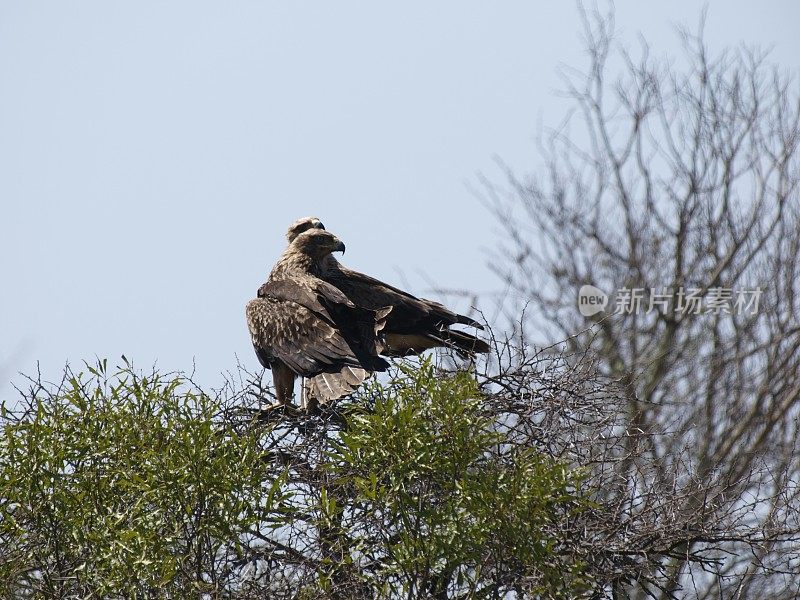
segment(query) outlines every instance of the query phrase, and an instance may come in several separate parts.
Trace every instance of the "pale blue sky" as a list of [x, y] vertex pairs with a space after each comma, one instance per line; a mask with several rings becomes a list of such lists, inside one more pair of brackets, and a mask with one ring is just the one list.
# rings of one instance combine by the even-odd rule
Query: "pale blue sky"
[[[214, 385], [239, 356], [248, 367], [257, 368], [242, 311], [283, 247], [286, 225], [300, 216], [317, 215], [348, 244], [345, 263], [396, 284], [401, 270], [417, 293], [427, 291], [421, 270], [442, 286], [490, 292], [499, 287], [487, 266], [486, 250], [497, 241], [497, 227], [467, 187], [478, 171], [500, 179], [492, 158], [496, 154], [523, 174], [537, 165], [534, 137], [540, 123], [556, 125], [569, 106], [558, 95], [558, 65], [583, 66], [576, 6], [571, 2], [282, 2], [144, 2], [0, 0], [0, 393], [16, 371], [33, 372], [38, 359], [46, 376], [55, 378], [64, 364], [103, 355], [113, 362], [123, 353], [143, 368], [157, 361], [161, 369], [190, 369], [195, 360], [198, 382]], [[711, 0], [706, 34], [712, 49], [743, 42], [773, 46], [772, 59], [795, 73], [800, 65], [800, 1]], [[620, 36], [633, 44], [640, 31], [659, 54], [678, 52], [674, 23], [696, 24], [702, 3], [630, 1], [616, 3]]]

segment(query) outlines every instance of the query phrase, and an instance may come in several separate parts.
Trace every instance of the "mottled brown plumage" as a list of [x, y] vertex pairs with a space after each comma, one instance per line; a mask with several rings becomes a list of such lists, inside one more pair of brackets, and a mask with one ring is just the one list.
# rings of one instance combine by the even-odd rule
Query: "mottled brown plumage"
[[362, 373], [359, 383], [371, 372], [385, 370], [389, 364], [378, 355], [382, 350], [379, 333], [391, 308], [371, 309], [355, 305], [339, 289], [315, 276], [320, 262], [333, 251], [344, 250], [344, 246], [335, 236], [321, 229], [313, 228], [295, 237], [274, 267], [267, 282], [259, 288], [257, 298], [249, 302], [246, 309], [247, 322], [257, 356], [264, 367], [272, 369], [278, 402], [285, 405], [292, 400], [295, 375], [314, 377], [324, 373], [339, 374], [342, 382], [334, 386], [320, 385], [315, 398], [323, 402], [337, 398], [353, 389], [352, 385]]

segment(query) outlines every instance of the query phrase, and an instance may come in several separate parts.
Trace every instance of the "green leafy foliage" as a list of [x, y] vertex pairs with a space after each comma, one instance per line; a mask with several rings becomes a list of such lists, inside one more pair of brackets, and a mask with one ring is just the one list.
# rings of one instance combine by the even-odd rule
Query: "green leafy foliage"
[[438, 374], [428, 360], [417, 367], [403, 366], [401, 375], [388, 385], [375, 384], [365, 393], [374, 404], [371, 410], [356, 411], [333, 454], [340, 485], [351, 484], [355, 489], [353, 522], [361, 527], [354, 534], [354, 547], [379, 550], [369, 558], [378, 565], [373, 582], [405, 597], [449, 597], [463, 593], [471, 597], [493, 597], [501, 583], [516, 582], [510, 588], [542, 596], [560, 596], [580, 586], [580, 566], [560, 560], [554, 524], [565, 515], [580, 510], [578, 497], [579, 477], [564, 466], [508, 441], [501, 423], [482, 411], [483, 400], [472, 373]]
[[281, 480], [270, 473], [261, 458], [257, 435], [219, 427], [219, 402], [197, 391], [182, 377], [142, 376], [127, 367], [109, 377], [104, 360], [82, 374], [69, 373], [58, 390], [36, 389], [21, 412], [13, 413], [4, 406], [0, 437], [0, 545], [0, 579], [7, 595], [26, 589], [44, 597], [149, 597], [154, 593], [215, 591], [224, 580], [223, 565], [236, 555], [239, 538], [268, 514], [280, 516]]
[[323, 415], [297, 418], [258, 409], [234, 414], [249, 394], [229, 390], [219, 398], [205, 394], [180, 375], [140, 374], [127, 365], [110, 375], [104, 360], [78, 374], [68, 370], [60, 385], [48, 386], [36, 381], [13, 411], [5, 405], [0, 416], [0, 597], [43, 598], [430, 598], [575, 598], [587, 579], [580, 564], [566, 558], [558, 526], [585, 509], [579, 475], [509, 436], [509, 414], [493, 412], [470, 372], [439, 372], [426, 360], [403, 364], [390, 382], [372, 384]]

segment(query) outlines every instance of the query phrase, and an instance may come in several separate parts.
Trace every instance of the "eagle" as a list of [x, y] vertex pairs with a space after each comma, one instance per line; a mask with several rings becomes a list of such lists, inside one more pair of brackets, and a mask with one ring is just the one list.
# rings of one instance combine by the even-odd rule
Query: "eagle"
[[378, 355], [383, 350], [380, 333], [392, 308], [387, 306], [375, 309], [356, 305], [339, 289], [315, 275], [320, 269], [320, 263], [334, 251], [345, 251], [345, 246], [336, 236], [320, 228], [311, 228], [295, 236], [274, 266], [266, 283], [259, 288], [256, 298], [247, 303], [246, 310], [247, 323], [256, 355], [263, 366], [272, 370], [278, 405], [292, 405], [295, 377], [311, 378], [323, 374], [337, 374], [336, 386], [327, 392], [321, 387], [315, 389], [315, 399], [324, 402], [340, 397], [343, 393], [342, 388], [349, 392], [374, 371], [386, 371], [390, 363]]
[[[313, 264], [315, 275], [339, 289], [353, 304], [367, 309], [378, 310], [388, 307], [392, 309], [386, 316], [382, 332], [384, 340], [382, 354], [391, 357], [400, 357], [418, 354], [427, 349], [439, 347], [452, 348], [462, 356], [472, 356], [477, 353], [487, 353], [490, 347], [486, 342], [471, 334], [451, 328], [455, 323], [483, 329], [482, 325], [470, 317], [453, 312], [438, 302], [416, 297], [409, 293], [369, 276], [345, 267], [330, 254]], [[356, 388], [369, 374], [352, 367], [346, 367], [339, 373], [326, 372], [317, 377], [305, 380], [304, 394], [310, 397], [341, 397]], [[290, 245], [299, 237], [312, 230], [325, 230], [321, 220], [315, 217], [306, 217], [296, 221], [289, 227], [286, 236]]]
[[[450, 328], [457, 323], [483, 330], [483, 325], [470, 317], [453, 312], [440, 303], [418, 297], [377, 279], [345, 267], [329, 253], [314, 265], [316, 275], [321, 279], [335, 286], [356, 305], [375, 310], [386, 307], [393, 308], [387, 317], [383, 332], [385, 339], [384, 355], [398, 357], [418, 354], [429, 348], [448, 347], [463, 355], [469, 356], [478, 353], [487, 353], [490, 349], [486, 342], [471, 334]], [[289, 227], [286, 236], [290, 246], [300, 234], [313, 229], [326, 230], [317, 217], [306, 217], [296, 221]]]

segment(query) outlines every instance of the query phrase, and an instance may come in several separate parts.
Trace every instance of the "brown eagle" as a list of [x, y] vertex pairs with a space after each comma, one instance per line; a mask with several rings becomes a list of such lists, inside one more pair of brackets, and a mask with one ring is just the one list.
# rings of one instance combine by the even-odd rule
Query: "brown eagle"
[[316, 399], [323, 402], [337, 398], [353, 390], [370, 372], [387, 370], [389, 364], [378, 355], [383, 349], [378, 336], [392, 307], [370, 308], [357, 305], [337, 288], [314, 274], [320, 270], [320, 263], [334, 251], [344, 251], [344, 244], [332, 234], [320, 228], [310, 228], [294, 238], [275, 265], [266, 283], [259, 288], [258, 297], [247, 304], [246, 315], [251, 337], [258, 359], [263, 366], [272, 370], [277, 399], [280, 405], [290, 404], [293, 396], [295, 376], [309, 378], [324, 374], [337, 374], [336, 380], [326, 392], [323, 380], [314, 389]]
[[[449, 327], [455, 324], [463, 324], [483, 329], [482, 325], [469, 317], [451, 311], [439, 303], [416, 297], [395, 287], [341, 265], [334, 257], [329, 254], [313, 265], [317, 276], [340, 289], [354, 304], [375, 310], [391, 306], [391, 312], [387, 315], [383, 329], [384, 345], [382, 353], [388, 356], [404, 356], [420, 353], [426, 349], [437, 347], [449, 347], [466, 356], [490, 351], [487, 343], [472, 335]], [[370, 373], [356, 367], [346, 366], [338, 373], [327, 372], [304, 381], [303, 394], [311, 398], [339, 398], [352, 392]], [[293, 223], [287, 231], [287, 239], [290, 244], [300, 235], [310, 230], [325, 230], [322, 222], [316, 217], [305, 217]]]
[[[340, 290], [356, 305], [374, 310], [386, 307], [393, 308], [386, 318], [383, 332], [385, 339], [384, 356], [405, 356], [419, 353], [429, 348], [450, 347], [463, 356], [489, 352], [489, 347], [487, 343], [471, 334], [449, 328], [456, 323], [483, 329], [482, 325], [470, 317], [453, 312], [438, 302], [416, 297], [402, 290], [371, 277], [347, 268], [337, 261], [332, 255], [328, 254], [314, 266], [316, 275]], [[302, 233], [313, 229], [324, 230], [322, 222], [316, 217], [307, 217], [298, 220], [289, 227], [286, 237], [290, 244]]]

